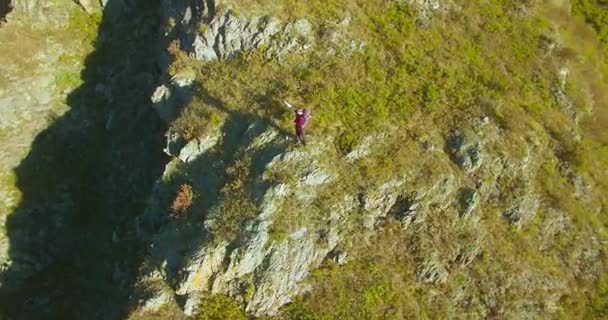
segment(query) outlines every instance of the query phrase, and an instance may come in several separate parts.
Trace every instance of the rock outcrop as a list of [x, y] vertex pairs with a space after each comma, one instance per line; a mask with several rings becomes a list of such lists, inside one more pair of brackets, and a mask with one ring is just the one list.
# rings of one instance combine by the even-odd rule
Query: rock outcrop
[[238, 52], [251, 50], [263, 47], [267, 48], [269, 57], [279, 57], [288, 52], [305, 52], [313, 46], [312, 26], [305, 18], [292, 23], [281, 23], [278, 19], [270, 17], [255, 17], [244, 20], [240, 19], [229, 12], [224, 15], [216, 18], [206, 27], [204, 33], [196, 35], [193, 45], [194, 57], [199, 60], [206, 61], [218, 59], [226, 60], [235, 56]]
[[[430, 129], [411, 146], [421, 155], [406, 171], [397, 172], [379, 184], [365, 186], [356, 191], [340, 186], [347, 173], [335, 168], [348, 168], [377, 153], [375, 140], [397, 140], [398, 130], [379, 132], [362, 139], [348, 154], [330, 164], [323, 157], [332, 153], [330, 142], [312, 142], [306, 151], [287, 149], [289, 141], [274, 129], [250, 130], [257, 124], [251, 123], [243, 135], [232, 137], [247, 158], [254, 155], [254, 166], [263, 169], [256, 173], [256, 182], [243, 186], [258, 202], [236, 239], [223, 239], [212, 232], [222, 221], [224, 199], [213, 195], [212, 188], [219, 188], [220, 173], [202, 169], [201, 165], [216, 171], [226, 170], [227, 162], [215, 153], [230, 133], [222, 132], [219, 124], [206, 135], [186, 141], [177, 134], [168, 134], [166, 153], [174, 157], [149, 200], [149, 206], [141, 221], [154, 241], [148, 268], [144, 270], [140, 285], [153, 293], [153, 302], [142, 303], [143, 311], [158, 309], [160, 304], [178, 303], [166, 292], [174, 292], [186, 315], [196, 315], [206, 294], [224, 294], [232, 297], [253, 315], [272, 315], [305, 289], [304, 283], [311, 271], [327, 260], [342, 264], [347, 263], [348, 252], [343, 250], [353, 229], [375, 232], [387, 218], [396, 218], [406, 228], [436, 211], [451, 212], [459, 219], [475, 222], [479, 219], [480, 203], [490, 203], [504, 207], [502, 215], [507, 222], [519, 227], [525, 226], [535, 215], [540, 201], [529, 181], [539, 165], [535, 155], [546, 151], [540, 142], [526, 144], [527, 155], [523, 158], [511, 157], [511, 150], [500, 142], [500, 126], [486, 116], [445, 133]], [[199, 3], [196, 8], [186, 1], [164, 2], [170, 23], [166, 35], [170, 41], [177, 38], [192, 57], [203, 62], [230, 59], [242, 51], [264, 48], [269, 58], [278, 59], [288, 53], [304, 53], [315, 44], [313, 26], [305, 19], [285, 23], [271, 17], [238, 17], [231, 11], [217, 13], [211, 2]], [[204, 195], [218, 198], [205, 208], [207, 213], [185, 239], [183, 225], [167, 222], [167, 194], [171, 194], [179, 181], [191, 181], [195, 189], [204, 190]], [[175, 76], [157, 89], [152, 98], [163, 117], [171, 120], [181, 102], [172, 101], [176, 88], [189, 88], [195, 79], [187, 74]], [[348, 17], [333, 25], [333, 31], [324, 34], [324, 49], [331, 54], [361, 48], [362, 44], [348, 39], [346, 35], [350, 21]], [[446, 262], [436, 254], [421, 262], [417, 275], [422, 282], [444, 283], [448, 276]], [[446, 10], [451, 5], [440, 1], [413, 1], [425, 20], [432, 12]], [[457, 262], [467, 266], [480, 253], [477, 247], [460, 254]], [[522, 191], [509, 196], [502, 195], [498, 180]], [[306, 211], [323, 210], [321, 221], [305, 221]], [[293, 215], [305, 217], [282, 230], [281, 220]], [[319, 201], [323, 188], [331, 188], [332, 202]], [[277, 182], [275, 176], [287, 171], [287, 176]]]
[[[406, 130], [391, 127], [367, 133], [346, 152], [336, 150], [332, 136], [312, 140], [305, 149], [291, 148], [292, 140], [275, 124], [253, 115], [225, 114], [208, 124], [204, 133], [191, 138], [169, 130], [164, 151], [170, 160], [147, 200], [144, 214], [119, 222], [130, 227], [107, 231], [107, 241], [116, 246], [127, 236], [145, 243], [147, 254], [138, 272], [133, 295], [142, 314], [160, 312], [168, 305], [178, 305], [185, 315], [195, 317], [203, 307], [204, 298], [216, 294], [228, 295], [253, 316], [278, 315], [279, 309], [307, 290], [309, 275], [324, 263], [339, 267], [353, 260], [350, 249], [355, 235], [363, 239], [389, 226], [409, 232], [435, 217], [443, 223], [474, 229], [478, 222], [489, 217], [510, 228], [523, 229], [542, 213], [551, 217], [551, 224], [537, 226], [543, 230], [541, 248], [550, 247], [551, 237], [565, 231], [572, 222], [562, 208], [547, 208], [537, 181], [546, 159], [554, 158], [555, 147], [544, 134], [524, 134], [516, 139], [504, 139], [505, 127], [487, 108], [481, 117], [473, 116], [442, 130], [429, 125]], [[348, 55], [366, 46], [349, 35], [351, 17], [325, 23], [323, 33], [306, 18], [283, 21], [271, 16], [245, 16], [227, 7], [220, 9], [215, 1], [167, 0], [161, 2], [165, 23], [160, 42], [164, 45], [178, 42], [186, 58], [202, 63], [229, 60], [246, 51], [261, 50], [268, 59], [280, 60], [289, 54], [304, 55], [317, 48], [321, 55]], [[49, 41], [42, 54], [31, 57], [24, 65], [36, 65], [37, 74], [25, 77], [3, 62], [0, 92], [0, 140], [5, 150], [0, 155], [3, 171], [9, 172], [29, 152], [26, 147], [40, 130], [63, 112], [60, 93], [55, 92], [56, 78], [51, 69], [64, 50]], [[163, 73], [150, 97], [152, 106], [166, 123], [179, 116], [180, 108], [195, 98], [198, 75], [195, 68]], [[447, 284], [452, 266], [468, 266], [480, 255], [484, 233], [473, 234], [465, 249], [455, 246], [447, 256], [435, 251], [416, 261], [412, 274], [420, 283]], [[74, 200], [60, 195], [56, 204], [50, 205], [44, 213], [34, 208], [26, 214], [46, 223], [32, 242], [44, 242], [62, 226], [61, 211], [74, 211]], [[60, 1], [15, 0], [15, 14], [65, 23], [68, 16]], [[10, 258], [25, 260], [23, 274], [29, 277], [52, 263], [53, 248], [36, 256], [17, 253], [10, 255], [7, 240], [0, 241], [0, 263], [8, 265]], [[569, 70], [565, 68], [557, 71], [558, 82], [551, 91], [556, 104], [578, 124], [580, 113], [566, 92]], [[587, 201], [593, 185], [566, 163], [560, 167], [579, 201]], [[451, 1], [429, 0], [408, 0], [418, 10], [420, 21], [426, 23], [433, 15], [454, 7]], [[384, 155], [383, 144], [395, 144], [413, 154], [412, 159], [389, 159], [400, 164], [383, 168], [373, 160]], [[196, 191], [180, 217], [170, 213], [180, 186], [187, 186]], [[17, 190], [0, 189], [0, 213], [7, 213], [20, 202]], [[118, 98], [104, 79], [87, 87], [101, 100], [110, 103]], [[110, 261], [109, 281], [120, 283], [131, 277], [119, 261]], [[92, 16], [108, 5], [108, 1], [82, 0], [74, 1]], [[231, 215], [244, 216], [230, 232], [221, 233]], [[114, 123], [114, 111], [99, 119], [110, 133]], [[355, 175], [364, 169], [378, 175], [377, 181]], [[165, 54], [157, 61], [163, 71], [169, 66], [171, 58]], [[583, 253], [589, 261], [602, 254], [595, 249]], [[116, 10], [127, 2], [117, 1], [113, 5]], [[117, 164], [115, 169], [129, 171]], [[584, 274], [582, 265], [576, 274]], [[354, 176], [363, 181], [349, 181]]]
[[[290, 179], [253, 192], [261, 194], [259, 210], [247, 224], [240, 238], [233, 241], [215, 241], [209, 231], [197, 231], [186, 244], [171, 225], [162, 228], [156, 239], [152, 254], [156, 261], [166, 263], [167, 275], [152, 271], [144, 278], [155, 283], [155, 292], [173, 291], [185, 301], [184, 312], [194, 316], [201, 307], [201, 299], [207, 294], [225, 294], [235, 298], [250, 313], [256, 315], [272, 315], [306, 287], [302, 285], [310, 272], [327, 259], [346, 264], [347, 252], [343, 251], [344, 236], [360, 226], [373, 233], [387, 217], [398, 218], [406, 229], [418, 219], [423, 219], [436, 210], [454, 211], [460, 218], [475, 221], [478, 217], [478, 203], [506, 203], [504, 218], [515, 225], [523, 227], [534, 215], [539, 201], [526, 183], [536, 163], [530, 156], [517, 160], [508, 160], [506, 148], [503, 155], [494, 149], [503, 147], [499, 140], [499, 130], [496, 124], [485, 118], [477, 120], [471, 127], [454, 129], [445, 137], [439, 132], [427, 132], [428, 136], [420, 141], [421, 157], [407, 172], [399, 173], [378, 186], [371, 186], [354, 194], [346, 188], [332, 189], [334, 202], [328, 207], [323, 221], [305, 223], [291, 228], [288, 233], [278, 236], [275, 225], [285, 218], [285, 211], [295, 210], [294, 214], [315, 210], [313, 206], [318, 204], [319, 190], [342, 180], [344, 173], [333, 169], [373, 154], [376, 150], [365, 138], [355, 150], [364, 150], [343, 157], [340, 165], [334, 162], [331, 167], [323, 162], [323, 155], [330, 152], [326, 143], [312, 142], [306, 152], [298, 150], [284, 151], [273, 157], [259, 156], [272, 159], [265, 167], [264, 177], [270, 178], [271, 173], [289, 168], [293, 175]], [[180, 180], [179, 165], [195, 166], [191, 159], [208, 158], [209, 147], [222, 138], [211, 136], [193, 140], [174, 155], [180, 155], [168, 166], [162, 181]], [[443, 261], [435, 255], [422, 262], [418, 275], [423, 282], [444, 283], [448, 275]], [[266, 145], [283, 145], [286, 139], [269, 128], [250, 140], [242, 139], [243, 148], [249, 152], [267, 152]], [[163, 215], [162, 197], [167, 191], [166, 182], [159, 182], [158, 191], [150, 200], [149, 215]], [[511, 181], [521, 187], [522, 193], [509, 198], [501, 197], [497, 181]], [[210, 231], [221, 213], [221, 209], [206, 218], [205, 229]], [[479, 252], [474, 250], [463, 254], [461, 263], [469, 264]], [[427, 170], [432, 167], [439, 171], [429, 177]], [[180, 258], [180, 252], [189, 252], [188, 256]], [[161, 298], [153, 301], [172, 302]], [[391, 139], [388, 130], [384, 138]], [[475, 156], [471, 155], [470, 149], [475, 150]], [[440, 146], [446, 144], [445, 152]]]

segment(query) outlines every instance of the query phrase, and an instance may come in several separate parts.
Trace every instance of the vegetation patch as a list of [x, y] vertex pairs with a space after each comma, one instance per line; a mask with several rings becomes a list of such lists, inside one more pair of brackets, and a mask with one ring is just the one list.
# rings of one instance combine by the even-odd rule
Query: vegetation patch
[[[260, 191], [281, 184], [295, 189], [278, 207], [270, 227], [273, 242], [285, 241], [298, 229], [323, 236], [329, 216], [350, 200], [343, 197], [351, 194], [354, 209], [348, 211], [342, 237], [350, 262], [342, 266], [329, 259], [310, 278], [311, 290], [283, 308], [281, 317], [292, 319], [400, 319], [415, 315], [425, 318], [448, 318], [456, 315], [473, 318], [605, 317], [605, 287], [606, 253], [600, 244], [606, 240], [607, 149], [604, 56], [596, 50], [605, 45], [603, 4], [592, 1], [574, 1], [576, 19], [557, 19], [562, 9], [550, 8], [528, 1], [457, 2], [458, 10], [435, 16], [429, 25], [421, 26], [413, 6], [400, 2], [372, 1], [302, 1], [271, 7], [272, 1], [234, 1], [240, 13], [258, 9], [289, 20], [309, 14], [316, 30], [323, 30], [324, 23], [352, 16], [349, 33], [366, 43], [366, 47], [345, 57], [326, 53], [321, 43], [308, 54], [288, 54], [279, 61], [269, 59], [264, 48], [242, 53], [228, 61], [194, 62], [173, 42], [171, 76], [190, 70], [196, 72], [195, 96], [170, 127], [189, 139], [213, 134], [221, 126], [222, 142], [210, 152], [214, 170], [219, 168], [218, 197], [200, 192], [201, 197], [218, 198], [208, 205], [209, 229], [218, 240], [236, 241], [260, 212]], [[246, 134], [249, 125], [261, 123], [288, 138], [293, 129], [293, 114], [282, 106], [283, 98], [312, 111], [313, 119], [308, 131], [313, 142], [303, 157], [313, 163], [287, 160], [269, 168], [261, 179]], [[401, 220], [391, 216], [373, 224], [373, 236], [364, 227], [368, 193], [382, 193], [386, 181], [405, 180], [409, 190], [443, 193], [450, 197], [450, 178], [460, 185], [454, 191], [456, 209], [432, 202], [425, 211], [413, 216], [406, 229]], [[483, 124], [497, 127], [496, 142], [486, 148], [492, 153], [492, 170], [508, 172], [470, 173], [456, 163], [434, 160], [448, 157], [444, 138], [454, 129], [470, 128], [483, 140]], [[314, 186], [309, 193], [304, 182], [313, 169], [326, 169], [336, 180]], [[345, 161], [368, 138], [371, 142], [364, 158]], [[511, 211], [526, 215], [526, 223], [519, 225], [511, 218]], [[489, 194], [487, 201], [477, 201], [480, 188]], [[577, 39], [575, 30], [586, 30], [585, 39]], [[573, 100], [571, 109], [558, 94]], [[285, 153], [294, 154], [299, 150], [288, 146]], [[484, 161], [475, 150], [474, 161]], [[588, 20], [595, 29], [580, 23]], [[226, 302], [229, 311], [234, 304]]]

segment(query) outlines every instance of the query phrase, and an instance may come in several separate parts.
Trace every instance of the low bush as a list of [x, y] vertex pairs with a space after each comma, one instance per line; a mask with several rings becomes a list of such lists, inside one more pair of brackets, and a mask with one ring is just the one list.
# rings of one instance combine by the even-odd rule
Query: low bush
[[176, 219], [182, 217], [188, 210], [192, 206], [195, 196], [190, 185], [186, 184], [182, 184], [171, 206], [171, 217]]

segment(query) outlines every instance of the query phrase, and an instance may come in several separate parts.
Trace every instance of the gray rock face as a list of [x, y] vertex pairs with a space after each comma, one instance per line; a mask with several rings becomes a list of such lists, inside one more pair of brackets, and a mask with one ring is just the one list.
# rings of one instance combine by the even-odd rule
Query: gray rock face
[[[153, 271], [143, 277], [164, 284], [156, 289], [159, 297], [169, 289], [185, 301], [184, 313], [195, 316], [201, 307], [202, 298], [210, 294], [225, 294], [231, 296], [253, 315], [273, 315], [303, 290], [307, 275], [324, 261], [331, 261], [339, 265], [348, 263], [348, 255], [343, 249], [354, 222], [363, 224], [365, 232], [374, 232], [386, 217], [392, 217], [401, 221], [404, 228], [410, 228], [438, 212], [473, 223], [479, 218], [480, 203], [490, 202], [505, 208], [503, 215], [505, 222], [520, 227], [532, 219], [540, 204], [532, 186], [525, 183], [537, 165], [533, 152], [519, 160], [510, 160], [499, 153], [488, 153], [485, 148], [498, 148], [500, 139], [499, 128], [487, 119], [481, 119], [470, 127], [464, 127], [446, 137], [441, 132], [429, 132], [423, 154], [407, 172], [398, 172], [384, 183], [361, 190], [359, 194], [338, 187], [332, 197], [335, 201], [318, 224], [310, 222], [295, 226], [282, 237], [277, 237], [272, 231], [278, 219], [285, 218], [283, 210], [303, 209], [312, 210], [311, 204], [315, 204], [323, 187], [345, 179], [332, 169], [338, 164], [324, 164], [321, 160], [329, 151], [329, 144], [312, 140], [305, 151], [298, 149], [283, 152], [271, 158], [261, 178], [268, 178], [273, 171], [288, 169], [292, 177], [259, 192], [260, 207], [253, 220], [247, 223], [240, 239], [231, 243], [226, 241], [212, 242], [200, 234], [182, 243], [174, 228], [167, 228], [155, 236], [155, 245], [151, 255], [163, 263], [164, 268], [180, 274], [176, 281], [171, 275], [162, 275]], [[418, 266], [417, 275], [423, 283], [445, 283], [449, 276], [447, 262], [438, 254], [427, 256]], [[284, 138], [273, 129], [263, 131], [247, 130], [252, 137], [242, 148], [251, 154], [269, 152], [265, 146], [280, 144]], [[187, 147], [171, 153], [198, 158], [208, 153], [207, 142], [216, 140], [213, 135], [204, 139], [192, 140]], [[483, 155], [471, 170], [455, 166], [453, 154], [459, 154], [473, 146]], [[479, 246], [473, 246], [460, 254], [456, 263], [467, 266], [480, 254]], [[498, 180], [506, 181], [522, 190], [511, 197], [501, 197]], [[159, 205], [162, 192], [149, 201], [160, 216], [167, 215]], [[221, 210], [206, 217], [205, 227], [213, 226], [221, 214]], [[357, 158], [367, 157], [375, 152], [374, 145], [363, 147]], [[175, 177], [174, 164], [169, 164], [164, 180]], [[353, 158], [347, 156], [338, 161], [352, 165]], [[438, 171], [431, 175], [426, 171], [431, 166]], [[184, 157], [186, 166], [197, 162]], [[555, 225], [551, 232], [559, 232], [561, 225]], [[186, 257], [180, 257], [180, 252], [190, 252]], [[430, 146], [446, 144], [445, 149]], [[154, 301], [170, 302], [159, 298]], [[195, 172], [191, 179], [198, 179]], [[390, 139], [390, 130], [385, 138]]]
[[438, 254], [434, 254], [422, 261], [419, 267], [418, 273], [418, 277], [425, 283], [445, 283], [447, 280], [449, 275], [446, 267], [441, 260]]
[[478, 198], [477, 191], [473, 189], [467, 188], [465, 188], [461, 191], [460, 196], [461, 212], [461, 216], [466, 216], [475, 209], [475, 208], [478, 204]]
[[163, 150], [167, 155], [172, 156], [178, 156], [180, 153], [183, 147], [185, 146], [186, 142], [178, 133], [176, 133], [169, 131], [166, 135], [166, 146], [164, 150]]
[[45, 25], [62, 26], [67, 26], [70, 10], [76, 3], [71, 1], [51, 0], [12, 0], [13, 11], [9, 15], [7, 18], [11, 23], [13, 21], [26, 23], [35, 27], [41, 27]]
[[205, 32], [196, 36], [193, 45], [195, 58], [204, 61], [219, 59], [225, 60], [234, 57], [238, 52], [251, 50], [262, 47], [267, 47], [269, 56], [278, 57], [288, 52], [304, 52], [312, 47], [312, 26], [307, 20], [302, 19], [292, 23], [282, 24], [277, 19], [268, 17], [254, 17], [246, 20], [240, 19], [229, 12], [223, 16], [215, 19], [206, 27]]
[[525, 194], [514, 199], [512, 207], [503, 213], [504, 217], [510, 221], [513, 224], [521, 228], [524, 224], [534, 217], [540, 205], [538, 200], [533, 195]]
[[[177, 24], [165, 33], [169, 37], [179, 39], [183, 48], [191, 54], [195, 59], [203, 61], [219, 60], [226, 60], [232, 58], [240, 52], [263, 48], [269, 58], [279, 58], [288, 53], [304, 53], [309, 51], [316, 43], [313, 27], [309, 21], [303, 18], [292, 22], [283, 22], [271, 16], [237, 16], [230, 10], [220, 13], [216, 11], [216, 3], [211, 1], [192, 6], [191, 2], [181, 1], [163, 1], [163, 12], [168, 20], [173, 21]], [[334, 54], [342, 51], [351, 52], [362, 49], [365, 44], [349, 39], [347, 31], [351, 20], [347, 17], [340, 22], [335, 24], [331, 32], [320, 43], [328, 49], [328, 53]]]
[[391, 208], [388, 214], [393, 216], [400, 220], [404, 225], [406, 227], [411, 223], [415, 216], [416, 212], [420, 205], [415, 200], [413, 196], [409, 195], [400, 195], [397, 199], [395, 203]]
[[178, 104], [172, 92], [169, 87], [165, 85], [160, 85], [162, 86], [157, 87], [151, 97], [151, 101], [155, 104], [153, 106], [154, 108], [162, 119], [168, 122], [172, 120], [177, 116], [178, 112]]
[[423, 24], [427, 23], [434, 13], [439, 12], [446, 11], [455, 6], [450, 0], [405, 0], [414, 5], [418, 9], [419, 17]]
[[218, 134], [214, 135], [210, 135], [203, 137], [194, 139], [184, 146], [179, 153], [179, 159], [186, 163], [191, 162], [197, 159], [201, 155], [206, 152], [211, 148], [216, 145], [219, 140], [219, 135]]
[[[191, 248], [192, 255], [188, 257], [185, 266], [180, 268], [181, 280], [173, 287], [158, 287], [153, 303], [148, 301], [143, 303], [150, 310], [158, 308], [158, 303], [169, 303], [162, 293], [169, 289], [185, 299], [184, 313], [188, 315], [195, 315], [200, 308], [201, 298], [208, 294], [218, 293], [230, 295], [245, 305], [248, 312], [255, 315], [275, 314], [280, 306], [290, 302], [292, 298], [302, 290], [301, 283], [307, 276], [311, 270], [320, 264], [338, 244], [338, 234], [344, 226], [338, 217], [355, 208], [351, 199], [337, 208], [328, 222], [329, 230], [323, 240], [320, 234], [305, 227], [297, 229], [282, 239], [274, 239], [270, 231], [274, 218], [287, 199], [296, 197], [296, 189], [303, 193], [297, 197], [315, 198], [317, 187], [331, 182], [332, 174], [317, 164], [315, 158], [324, 152], [325, 145], [316, 145], [316, 152], [306, 153], [296, 150], [275, 156], [267, 167], [293, 166], [297, 163], [308, 163], [314, 165], [299, 172], [300, 178], [291, 183], [278, 184], [266, 190], [262, 196], [259, 215], [247, 225], [247, 236], [232, 243], [224, 241], [217, 243], [206, 240], [201, 244]], [[173, 270], [174, 261], [180, 260], [176, 251], [182, 246], [175, 242], [179, 237], [171, 227], [155, 236], [155, 246], [151, 255], [167, 262], [167, 268]], [[180, 158], [184, 155], [199, 156], [206, 153], [212, 142], [219, 140], [219, 132], [204, 139], [195, 139], [179, 151]], [[256, 133], [249, 147], [253, 150], [259, 150], [267, 144], [283, 139], [271, 129]], [[143, 278], [156, 283], [169, 282], [167, 276], [153, 271]], [[153, 195], [149, 212], [157, 211], [159, 201]], [[346, 263], [346, 253], [340, 252], [336, 258], [339, 263]], [[214, 225], [215, 216], [211, 215], [205, 225]], [[167, 178], [175, 173], [169, 170], [164, 174]], [[160, 191], [156, 196], [163, 196]], [[190, 242], [185, 246], [193, 246]]]

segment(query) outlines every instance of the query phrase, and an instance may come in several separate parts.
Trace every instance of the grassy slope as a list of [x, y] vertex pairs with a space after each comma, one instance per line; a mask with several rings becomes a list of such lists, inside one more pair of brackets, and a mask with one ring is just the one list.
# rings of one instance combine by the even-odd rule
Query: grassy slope
[[[337, 183], [333, 188], [351, 188], [355, 194], [360, 180], [373, 185], [407, 169], [418, 157], [404, 146], [403, 140], [436, 128], [445, 132], [488, 114], [504, 128], [504, 144], [512, 157], [523, 158], [527, 138], [534, 135], [547, 142], [553, 152], [539, 155], [542, 169], [533, 182], [543, 193], [543, 205], [533, 222], [517, 231], [500, 216], [501, 208], [483, 207], [480, 224], [459, 223], [439, 214], [403, 232], [392, 220], [371, 239], [352, 238], [351, 262], [342, 269], [330, 263], [317, 271], [312, 280], [314, 290], [284, 309], [286, 318], [319, 319], [399, 318], [417, 315], [425, 318], [468, 317], [544, 317], [550, 313], [562, 317], [605, 317], [608, 289], [603, 244], [607, 239], [605, 201], [607, 156], [605, 86], [605, 62], [595, 36], [588, 26], [556, 9], [528, 6], [522, 1], [458, 2], [461, 9], [436, 17], [429, 28], [418, 28], [413, 8], [385, 1], [305, 1], [270, 8], [266, 1], [239, 1], [237, 12], [269, 12], [284, 18], [311, 15], [321, 35], [327, 19], [340, 20], [347, 11], [354, 18], [350, 32], [368, 43], [365, 51], [348, 58], [317, 53], [307, 56], [289, 56], [282, 64], [264, 59], [263, 50], [244, 54], [231, 62], [215, 62], [200, 66], [200, 98], [190, 105], [173, 125], [175, 129], [194, 136], [206, 130], [208, 125], [238, 112], [275, 119], [275, 125], [290, 131], [290, 116], [280, 111], [280, 97], [295, 97], [313, 108], [316, 114], [312, 138], [335, 137], [333, 153], [327, 153], [328, 161], [351, 150], [361, 138], [384, 128], [395, 127], [407, 132], [382, 141], [382, 153], [375, 154], [355, 168], [337, 168], [338, 172], [353, 174], [351, 179]], [[444, 284], [420, 283], [417, 272], [423, 264], [440, 260], [471, 245], [482, 252], [469, 266], [447, 265], [448, 279]], [[581, 117], [582, 140], [569, 130], [576, 125], [550, 94], [558, 81], [557, 70], [565, 64], [572, 70], [567, 92], [573, 98]], [[564, 162], [594, 186], [588, 202], [578, 201], [564, 169]], [[602, 11], [590, 2], [575, 2], [574, 12], [584, 14], [603, 33]], [[556, 222], [554, 212], [566, 212], [567, 230], [553, 235], [546, 227]], [[554, 38], [557, 29], [563, 38], [562, 48], [547, 56], [546, 38]], [[279, 234], [298, 228], [297, 223], [285, 215], [275, 231]], [[229, 216], [223, 225], [234, 226], [220, 231], [230, 238], [238, 227], [233, 220], [248, 218]], [[330, 186], [316, 206], [321, 208], [332, 203]], [[206, 95], [223, 102], [222, 111], [203, 102]], [[246, 175], [231, 178], [230, 184], [253, 178]], [[280, 179], [288, 179], [288, 173], [278, 173]]]

